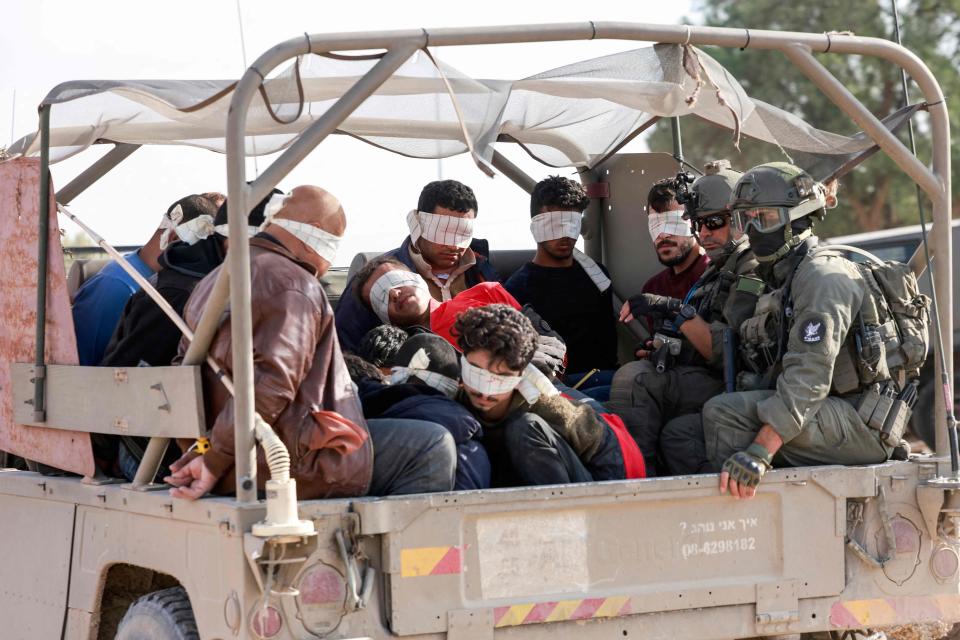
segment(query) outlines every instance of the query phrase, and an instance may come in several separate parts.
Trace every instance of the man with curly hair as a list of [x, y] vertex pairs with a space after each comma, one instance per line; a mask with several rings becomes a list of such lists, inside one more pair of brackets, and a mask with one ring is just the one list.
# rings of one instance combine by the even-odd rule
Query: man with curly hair
[[507, 305], [497, 304], [465, 310], [456, 320], [453, 331], [462, 354], [461, 363], [462, 388], [458, 397], [476, 416], [483, 426], [483, 443], [492, 464], [492, 487], [554, 484], [622, 479], [628, 476], [620, 439], [590, 406], [571, 402], [560, 394], [539, 371], [530, 366], [537, 344], [538, 335], [527, 317]]
[[581, 386], [587, 394], [603, 402], [609, 396], [609, 386], [617, 366], [617, 338], [612, 296], [612, 283], [605, 268], [574, 247], [580, 234], [583, 212], [590, 203], [585, 188], [579, 182], [560, 176], [552, 176], [538, 182], [531, 195], [531, 231], [537, 243], [536, 253], [532, 261], [525, 264], [508, 279], [504, 286], [521, 304], [530, 304], [563, 339], [567, 347], [568, 362], [565, 383], [575, 384], [591, 371], [598, 370]]
[[[384, 254], [397, 259], [409, 269], [421, 276], [431, 297], [438, 301], [446, 301], [478, 283], [499, 281], [498, 275], [488, 261], [489, 249], [487, 241], [473, 238], [473, 228], [478, 209], [476, 197], [470, 187], [454, 180], [443, 180], [429, 183], [422, 190], [416, 208], [407, 214], [408, 236], [399, 247]], [[354, 352], [366, 331], [381, 323], [371, 310], [363, 306], [352, 292], [356, 287], [353, 279], [347, 286], [336, 310], [336, 327], [343, 348]]]

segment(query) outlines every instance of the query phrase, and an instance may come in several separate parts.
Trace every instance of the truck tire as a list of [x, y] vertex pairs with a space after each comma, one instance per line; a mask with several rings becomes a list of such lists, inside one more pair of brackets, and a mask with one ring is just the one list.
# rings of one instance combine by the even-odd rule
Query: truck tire
[[120, 623], [115, 640], [199, 640], [199, 634], [188, 595], [182, 587], [173, 587], [143, 595], [130, 606]]

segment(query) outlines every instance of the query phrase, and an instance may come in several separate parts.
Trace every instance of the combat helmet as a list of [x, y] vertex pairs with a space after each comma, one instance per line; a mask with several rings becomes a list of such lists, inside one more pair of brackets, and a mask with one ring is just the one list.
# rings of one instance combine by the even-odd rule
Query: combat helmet
[[[730, 214], [728, 207], [733, 188], [743, 173], [731, 169], [729, 160], [717, 160], [704, 164], [704, 175], [696, 179], [684, 194], [683, 202], [685, 209], [684, 218], [691, 220], [694, 234], [701, 243], [699, 232], [703, 225], [713, 230], [718, 229], [729, 224]], [[717, 259], [721, 256], [729, 253], [745, 241], [745, 236], [731, 232], [729, 240], [720, 248], [706, 251], [711, 259]]]
[[730, 202], [732, 230], [748, 235], [755, 255], [760, 262], [773, 262], [781, 258], [810, 235], [812, 223], [811, 216], [822, 219], [826, 209], [826, 194], [824, 188], [805, 171], [791, 164], [782, 162], [771, 162], [754, 167], [740, 177], [733, 189]]
[[715, 214], [727, 214], [733, 188], [743, 174], [732, 169], [729, 160], [717, 160], [704, 164], [704, 175], [698, 178], [693, 182], [683, 203], [685, 208], [684, 218], [695, 220], [700, 217]]

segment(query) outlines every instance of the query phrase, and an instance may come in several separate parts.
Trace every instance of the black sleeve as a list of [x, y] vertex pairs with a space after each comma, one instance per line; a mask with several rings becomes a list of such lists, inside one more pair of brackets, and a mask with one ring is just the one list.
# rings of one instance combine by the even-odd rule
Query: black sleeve
[[530, 285], [527, 271], [525, 267], [520, 267], [504, 284], [504, 288], [522, 305], [530, 303], [530, 297], [529, 289]]
[[[101, 362], [101, 366], [128, 367], [140, 366], [141, 361], [153, 366], [169, 366], [176, 355], [181, 332], [153, 300], [142, 291], [138, 291], [127, 303], [117, 329], [113, 335]], [[188, 292], [177, 289], [160, 291], [163, 296], [180, 315], [189, 297]]]

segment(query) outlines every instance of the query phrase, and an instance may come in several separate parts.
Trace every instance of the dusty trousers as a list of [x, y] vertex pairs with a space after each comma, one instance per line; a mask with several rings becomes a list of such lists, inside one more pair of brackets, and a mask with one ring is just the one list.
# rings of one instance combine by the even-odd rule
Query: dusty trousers
[[[830, 395], [822, 402], [817, 410], [803, 422], [799, 435], [785, 443], [774, 456], [774, 466], [807, 466], [825, 464], [873, 464], [887, 461], [892, 449], [881, 442], [879, 432], [864, 425], [852, 402]], [[772, 389], [724, 394], [710, 400], [703, 408], [703, 430], [706, 458], [718, 470], [727, 458], [750, 445], [763, 424], [758, 414], [758, 403], [774, 394]]]
[[649, 475], [663, 475], [670, 472], [663, 460], [661, 445], [661, 433], [665, 424], [677, 417], [700, 412], [703, 405], [707, 400], [723, 391], [723, 381], [712, 371], [704, 367], [681, 365], [674, 366], [661, 373], [656, 371], [654, 364], [648, 360], [638, 360], [622, 366], [614, 376], [609, 400], [605, 405], [610, 411], [621, 417], [643, 454]]

